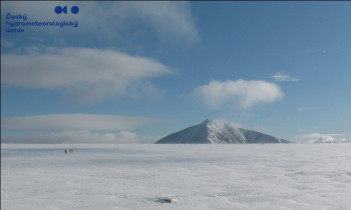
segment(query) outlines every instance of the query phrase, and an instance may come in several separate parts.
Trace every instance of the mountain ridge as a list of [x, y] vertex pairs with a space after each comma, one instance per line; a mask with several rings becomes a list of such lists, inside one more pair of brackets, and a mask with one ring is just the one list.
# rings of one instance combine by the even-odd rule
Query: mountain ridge
[[210, 120], [206, 119], [201, 123], [184, 129], [171, 134], [155, 142], [155, 144], [243, 144], [266, 143], [292, 143], [290, 141], [259, 132], [236, 127], [230, 124], [217, 120]]

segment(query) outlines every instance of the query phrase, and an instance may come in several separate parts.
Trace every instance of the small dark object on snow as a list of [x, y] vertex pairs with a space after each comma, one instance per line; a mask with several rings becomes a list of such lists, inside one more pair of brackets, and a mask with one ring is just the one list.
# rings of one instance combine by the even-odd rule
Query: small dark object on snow
[[65, 154], [67, 154], [67, 150], [65, 148]]
[[160, 199], [164, 202], [171, 203], [173, 203], [177, 201], [177, 199], [176, 198], [165, 197], [163, 198]]

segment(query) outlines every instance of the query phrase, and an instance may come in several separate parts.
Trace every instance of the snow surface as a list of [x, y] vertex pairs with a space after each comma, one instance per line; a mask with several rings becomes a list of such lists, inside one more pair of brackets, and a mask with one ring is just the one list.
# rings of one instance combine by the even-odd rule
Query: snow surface
[[[319, 209], [351, 209], [351, 144], [238, 144], [166, 145], [162, 144], [144, 145], [23, 145], [2, 144], [1, 153], [1, 206], [3, 210], [30, 209], [93, 209], [212, 209], [280, 209]], [[64, 148], [75, 150], [70, 154], [64, 154]], [[170, 198], [176, 201], [171, 203], [165, 202], [162, 198]]]

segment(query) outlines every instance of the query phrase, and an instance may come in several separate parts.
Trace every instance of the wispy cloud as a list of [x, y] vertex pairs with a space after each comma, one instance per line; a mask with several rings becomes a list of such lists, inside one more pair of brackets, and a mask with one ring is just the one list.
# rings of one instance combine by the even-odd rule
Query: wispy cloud
[[60, 144], [66, 143], [69, 144], [73, 144], [77, 143], [84, 144], [117, 144], [130, 143], [128, 144], [136, 143], [140, 143], [140, 139], [138, 135], [132, 132], [128, 131], [121, 131], [117, 133], [103, 133], [93, 132], [86, 130], [80, 130], [78, 131], [62, 131], [58, 132], [44, 133], [40, 132], [33, 135], [27, 136], [15, 136], [2, 138], [2, 143], [26, 143], [31, 144], [29, 143]]
[[[5, 134], [2, 134], [1, 139], [2, 143], [85, 143], [145, 143], [143, 137], [138, 136], [136, 133], [129, 131], [142, 128], [167, 121], [163, 119], [139, 117], [133, 117], [114, 115], [80, 114], [55, 114], [53, 115], [45, 115], [18, 117], [13, 117], [1, 119], [2, 130]], [[24, 131], [29, 132], [29, 134], [22, 136], [15, 135], [7, 136], [6, 132], [17, 132], [20, 131]]]
[[221, 117], [213, 119], [213, 121], [215, 121], [219, 123], [223, 123], [223, 122], [234, 127], [241, 128], [245, 127], [241, 124], [242, 123], [230, 121], [223, 118], [219, 118]]
[[300, 80], [298, 79], [285, 74], [281, 73], [277, 73], [274, 75], [270, 77], [276, 81], [281, 82], [295, 82]]
[[103, 99], [108, 96], [116, 96], [145, 95], [158, 96], [161, 92], [148, 79], [172, 73], [171, 68], [151, 59], [138, 56], [134, 56], [115, 50], [108, 50], [84, 48], [65, 48], [61, 49], [53, 48], [46, 48], [41, 51], [36, 48], [28, 48], [25, 54], [2, 54], [1, 73], [2, 79], [2, 83], [15, 86], [27, 87], [34, 88], [63, 90], [67, 95], [84, 102], [93, 102]]
[[130, 117], [115, 115], [108, 115], [86, 114], [55, 114], [53, 115], [40, 115], [36, 116], [16, 117], [5, 118], [1, 120], [2, 130], [30, 131], [51, 131], [74, 130], [84, 130], [107, 131], [115, 131], [136, 129], [137, 128], [146, 126], [157, 123], [165, 122], [165, 120], [161, 119], [138, 117]]
[[239, 104], [240, 107], [245, 108], [249, 108], [259, 103], [264, 103], [277, 101], [283, 97], [283, 93], [279, 86], [273, 83], [262, 81], [251, 80], [249, 81], [240, 79], [236, 81], [219, 81], [215, 80], [211, 81], [208, 85], [200, 86], [194, 90], [194, 94], [202, 98], [205, 104], [211, 108], [219, 108], [223, 105], [228, 103], [232, 105]]
[[346, 140], [350, 140], [351, 136], [349, 136], [342, 134], [325, 134], [316, 132], [314, 133], [310, 133], [294, 137], [292, 138], [297, 140], [295, 141], [302, 142], [321, 142], [319, 143], [325, 142], [342, 141]]

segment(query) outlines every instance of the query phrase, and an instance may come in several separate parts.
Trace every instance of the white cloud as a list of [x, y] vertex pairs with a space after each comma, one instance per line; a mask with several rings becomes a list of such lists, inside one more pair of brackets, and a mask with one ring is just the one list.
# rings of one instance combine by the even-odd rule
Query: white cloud
[[200, 86], [194, 90], [194, 94], [202, 98], [205, 104], [212, 108], [220, 108], [224, 104], [228, 103], [233, 104], [237, 103], [243, 108], [250, 108], [256, 104], [261, 103], [273, 102], [283, 97], [283, 93], [278, 85], [269, 82], [252, 80], [250, 81], [240, 79], [236, 81], [224, 81], [224, 82], [215, 80], [208, 83], [208, 85]]
[[[89, 33], [89, 36], [93, 36], [95, 40], [106, 39], [106, 38], [113, 39], [126, 32], [129, 34], [138, 34], [140, 26], [147, 27], [155, 30], [158, 36], [169, 40], [176, 39], [191, 41], [198, 39], [198, 32], [191, 11], [191, 4], [188, 2], [171, 2], [167, 1], [147, 2], [125, 2], [121, 1], [111, 2], [97, 2], [68, 1], [64, 2], [2, 2], [2, 14], [6, 15], [7, 12], [27, 14], [28, 20], [36, 20], [40, 21], [47, 20], [79, 20], [79, 26], [76, 31], [81, 34], [84, 33]], [[58, 15], [54, 13], [54, 8], [59, 5], [65, 6], [69, 9], [73, 6], [78, 6], [80, 9], [78, 14], [74, 15], [69, 12], [64, 15]], [[45, 33], [55, 31], [56, 28], [52, 27], [45, 31], [39, 30]], [[102, 32], [105, 35], [101, 36]], [[131, 31], [137, 33], [130, 33]]]
[[69, 131], [76, 130], [84, 130], [107, 131], [112, 131], [129, 130], [150, 125], [156, 123], [164, 122], [165, 120], [160, 119], [137, 117], [130, 117], [115, 115], [106, 115], [84, 114], [57, 114], [53, 115], [41, 115], [37, 116], [15, 117], [6, 118], [1, 120], [2, 130], [30, 131], [60, 131], [65, 130]]
[[67, 95], [82, 101], [96, 101], [112, 95], [116, 96], [145, 95], [159, 95], [160, 91], [148, 80], [154, 77], [172, 73], [170, 68], [160, 63], [148, 58], [136, 56], [132, 56], [115, 50], [108, 50], [84, 48], [65, 48], [61, 49], [53, 48], [47, 48], [41, 51], [35, 48], [28, 48], [26, 54], [2, 54], [1, 73], [3, 84], [25, 87], [64, 90]]
[[315, 132], [316, 133], [312, 133], [296, 136], [298, 137], [296, 137], [292, 139], [296, 139], [297, 142], [317, 142], [321, 143], [325, 142], [342, 141], [348, 140], [351, 138], [347, 136], [342, 134], [326, 134]]
[[161, 119], [138, 117], [130, 117], [115, 115], [78, 114], [57, 114], [53, 115], [46, 115], [19, 117], [13, 117], [1, 119], [2, 131], [8, 132], [29, 131], [30, 135], [18, 136], [13, 135], [9, 136], [5, 134], [1, 138], [3, 143], [85, 143], [99, 143], [103, 144], [110, 143], [149, 143], [150, 139], [145, 142], [145, 139], [130, 131], [129, 130], [137, 129], [159, 123], [164, 123], [166, 120]]
[[291, 76], [281, 73], [277, 73], [270, 78], [272, 78], [276, 81], [281, 82], [294, 82], [299, 81], [299, 79], [291, 77]]
[[101, 133], [93, 132], [85, 130], [81, 130], [77, 131], [65, 131], [46, 133], [39, 133], [29, 136], [22, 137], [20, 136], [12, 137], [8, 137], [2, 138], [2, 143], [34, 143], [57, 144], [61, 144], [66, 143], [68, 144], [75, 143], [92, 144], [90, 143], [105, 144], [110, 144], [133, 143], [139, 143], [139, 136], [133, 132], [125, 131], [121, 131], [117, 134], [113, 133]]

